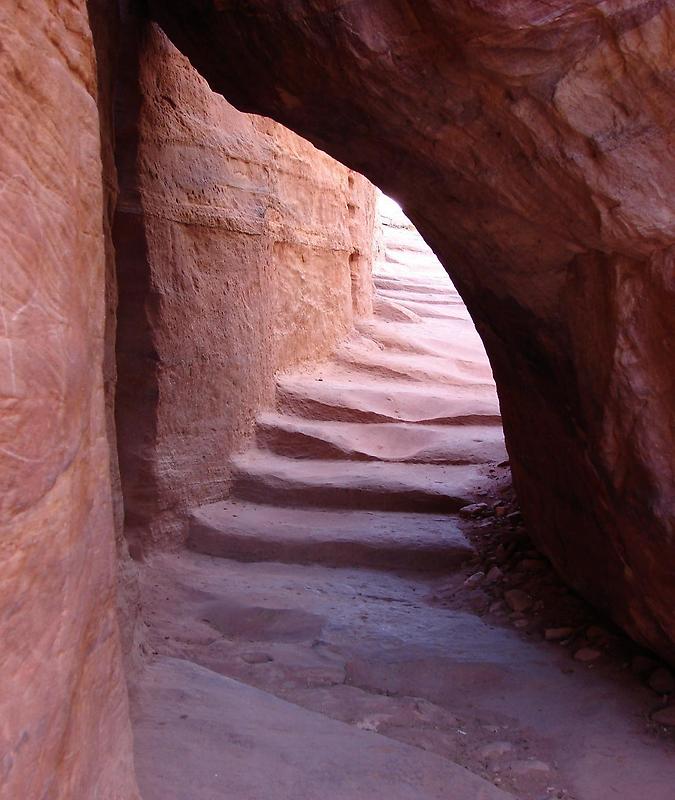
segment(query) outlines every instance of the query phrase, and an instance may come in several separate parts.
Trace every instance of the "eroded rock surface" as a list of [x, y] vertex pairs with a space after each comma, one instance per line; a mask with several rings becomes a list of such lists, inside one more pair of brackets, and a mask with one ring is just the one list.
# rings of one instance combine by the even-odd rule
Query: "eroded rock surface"
[[140, 28], [136, 62], [128, 33], [120, 104], [118, 145], [121, 193], [115, 228], [120, 298], [118, 314], [118, 438], [128, 534], [136, 551], [151, 545], [178, 545], [184, 530], [181, 515], [188, 507], [225, 496], [229, 481], [228, 458], [251, 431], [255, 411], [273, 401], [275, 370], [328, 354], [353, 327], [355, 316], [372, 310], [371, 264], [375, 189], [366, 181], [275, 122], [242, 114], [213, 92], [157, 28]]
[[673, 409], [675, 405], [675, 338], [673, 334], [675, 197], [673, 3], [618, 1], [583, 3], [519, 1], [509, 3], [370, 0], [342, 3], [314, 0], [283, 3], [255, 0], [242, 6], [199, 0], [150, 2], [153, 13], [214, 88], [242, 108], [268, 114], [303, 134], [398, 198], [452, 276], [483, 336], [495, 373], [514, 476], [525, 515], [537, 539], [567, 579], [595, 603], [606, 608], [635, 636], [675, 660], [673, 506]]
[[6, 3], [0, 13], [2, 44], [0, 51], [0, 499], [0, 794], [3, 800], [49, 798], [55, 800], [134, 800], [138, 797], [134, 778], [125, 681], [122, 674], [115, 603], [115, 559], [109, 453], [104, 405], [103, 358], [105, 281], [102, 172], [95, 59], [85, 3]]

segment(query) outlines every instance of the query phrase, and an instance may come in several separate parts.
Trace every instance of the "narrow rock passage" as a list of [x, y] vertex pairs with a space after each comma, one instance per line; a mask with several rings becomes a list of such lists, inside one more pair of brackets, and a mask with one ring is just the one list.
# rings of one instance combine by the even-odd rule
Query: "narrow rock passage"
[[488, 800], [502, 798], [589, 800], [673, 800], [675, 793], [674, 745], [647, 723], [651, 694], [617, 663], [578, 664], [561, 644], [537, 640], [475, 599], [477, 556], [470, 542], [481, 536], [483, 521], [463, 519], [458, 510], [479, 501], [491, 507], [510, 490], [497, 399], [480, 341], [459, 298], [433, 260], [400, 230], [376, 278], [376, 312], [329, 361], [279, 378], [277, 410], [260, 415], [254, 445], [235, 459], [232, 498], [192, 512], [189, 551], [158, 556], [144, 567], [144, 607], [155, 659], [134, 690], [138, 771], [144, 800], [371, 800]]

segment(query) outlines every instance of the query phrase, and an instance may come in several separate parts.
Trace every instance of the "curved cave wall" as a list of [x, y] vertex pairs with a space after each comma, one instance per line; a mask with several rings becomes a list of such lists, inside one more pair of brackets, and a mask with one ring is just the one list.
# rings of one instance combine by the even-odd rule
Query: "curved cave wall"
[[671, 2], [538, 3], [527, 0], [509, 3], [382, 0], [223, 3], [212, 0], [150, 1], [152, 14], [211, 84], [242, 109], [271, 115], [365, 175], [398, 200], [449, 271], [482, 334], [496, 377], [516, 488], [532, 534], [571, 584], [612, 615], [634, 636], [675, 660], [675, 567], [673, 451], [675, 394], [674, 279], [675, 247], [674, 44], [675, 13]]
[[183, 541], [185, 509], [225, 497], [229, 486], [228, 456], [249, 436], [256, 410], [274, 404], [274, 373], [309, 358], [325, 357], [352, 328], [354, 316], [372, 309], [371, 269], [376, 192], [369, 182], [271, 120], [242, 114], [214, 93], [156, 26], [135, 25], [132, 18], [125, 26], [125, 44], [117, 107], [117, 145], [120, 191], [114, 227], [119, 289], [117, 340], [118, 379], [116, 416], [127, 534], [134, 554], [153, 547], [175, 547]]

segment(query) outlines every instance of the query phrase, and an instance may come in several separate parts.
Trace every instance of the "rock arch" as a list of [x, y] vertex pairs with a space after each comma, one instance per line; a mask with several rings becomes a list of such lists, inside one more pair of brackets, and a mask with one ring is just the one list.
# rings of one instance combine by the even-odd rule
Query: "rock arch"
[[675, 403], [673, 308], [675, 249], [673, 115], [673, 6], [670, 2], [543, 3], [520, 0], [509, 4], [389, 0], [271, 2], [263, 0], [242, 4], [192, 0], [188, 2], [150, 2], [151, 13], [216, 90], [243, 109], [272, 116], [369, 177], [399, 201], [441, 259], [462, 294], [484, 338], [498, 384], [514, 476], [526, 516], [540, 544], [575, 588], [609, 611], [636, 637], [674, 658], [673, 603], [673, 410]]

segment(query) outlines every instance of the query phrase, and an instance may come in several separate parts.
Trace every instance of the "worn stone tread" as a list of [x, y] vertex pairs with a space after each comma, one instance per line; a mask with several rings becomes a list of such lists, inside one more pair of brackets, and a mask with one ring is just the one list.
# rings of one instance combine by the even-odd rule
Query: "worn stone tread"
[[197, 552], [243, 561], [273, 561], [288, 563], [377, 568], [382, 570], [403, 569], [436, 572], [450, 572], [471, 558], [473, 551], [453, 517], [422, 514], [312, 509], [290, 509], [231, 500], [207, 505], [193, 511], [190, 517], [189, 547]]
[[469, 771], [441, 757], [379, 735], [357, 730], [349, 725], [315, 713], [187, 661], [163, 657], [146, 670], [136, 691], [136, 765], [143, 800], [226, 800], [375, 800], [507, 800], [510, 796]]
[[507, 457], [501, 428], [492, 425], [435, 426], [410, 423], [357, 423], [315, 420], [270, 412], [260, 414], [257, 420], [257, 446], [280, 455], [298, 458], [394, 461], [412, 463], [445, 464], [482, 464], [502, 461]]
[[252, 449], [232, 459], [232, 493], [236, 498], [288, 507], [306, 507], [315, 506], [393, 511], [453, 512], [472, 501], [479, 486], [483, 468], [473, 465], [410, 464], [393, 462], [304, 459], [285, 458], [266, 451]]

